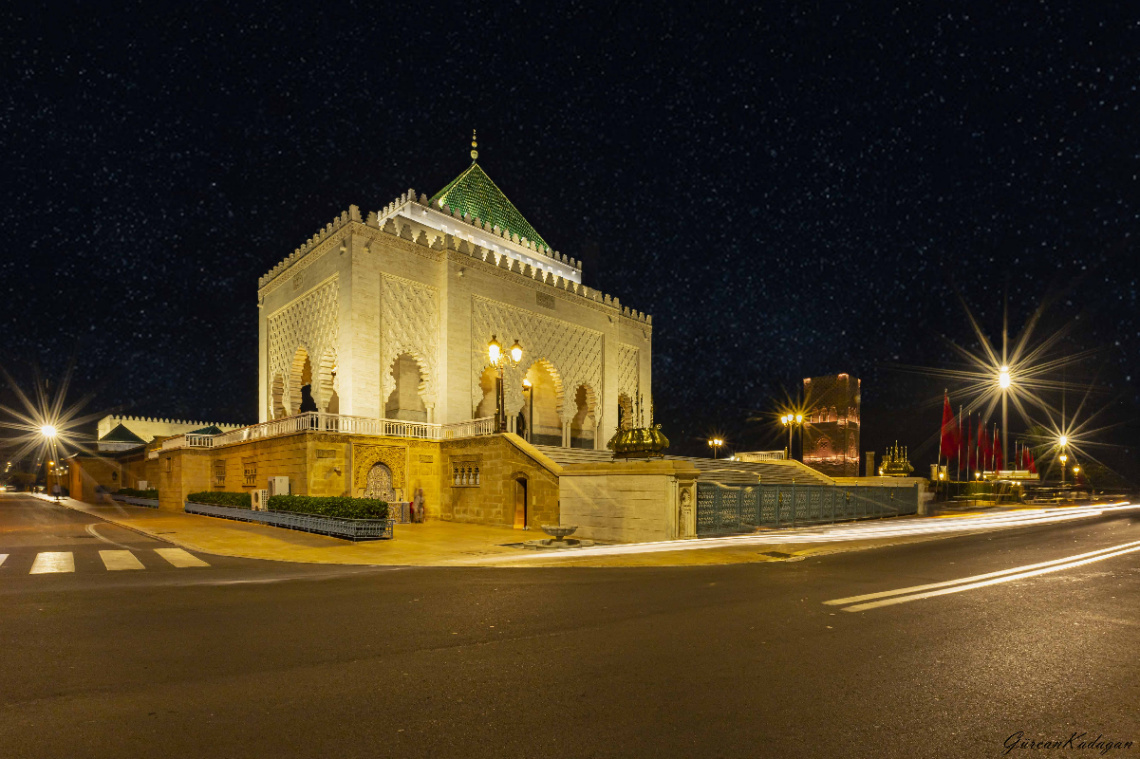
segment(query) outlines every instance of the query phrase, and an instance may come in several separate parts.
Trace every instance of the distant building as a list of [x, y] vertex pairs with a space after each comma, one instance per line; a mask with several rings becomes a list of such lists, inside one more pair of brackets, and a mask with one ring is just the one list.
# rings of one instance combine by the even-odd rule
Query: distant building
[[824, 474], [834, 477], [853, 477], [859, 475], [860, 388], [861, 382], [845, 373], [804, 379], [804, 386], [807, 411], [803, 425], [802, 458], [804, 464]]
[[244, 425], [226, 424], [214, 424], [198, 421], [189, 421], [161, 418], [108, 415], [97, 421], [97, 434], [99, 451], [114, 451], [130, 449], [152, 441], [156, 438], [169, 437], [186, 433], [213, 434], [201, 430], [208, 427], [224, 432], [239, 429]]

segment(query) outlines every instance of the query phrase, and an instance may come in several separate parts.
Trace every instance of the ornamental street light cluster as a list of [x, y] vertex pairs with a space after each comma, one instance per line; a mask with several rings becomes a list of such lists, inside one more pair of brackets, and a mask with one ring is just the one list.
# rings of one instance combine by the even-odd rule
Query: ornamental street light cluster
[[794, 448], [793, 443], [793, 432], [796, 427], [802, 428], [803, 422], [803, 413], [789, 413], [780, 417], [781, 423], [788, 429], [788, 441], [787, 456], [789, 460], [794, 458], [793, 452]]
[[714, 454], [714, 459], [718, 458], [719, 449], [726, 444], [724, 440], [718, 437], [714, 437], [707, 441], [709, 446], [713, 448]]
[[505, 355], [501, 345], [494, 334], [491, 341], [488, 345], [488, 354], [491, 365], [498, 369], [496, 392], [496, 425], [499, 432], [504, 434], [507, 430], [505, 407], [504, 378], [504, 370], [507, 363], [513, 368], [522, 361], [523, 350], [517, 338], [513, 345]]

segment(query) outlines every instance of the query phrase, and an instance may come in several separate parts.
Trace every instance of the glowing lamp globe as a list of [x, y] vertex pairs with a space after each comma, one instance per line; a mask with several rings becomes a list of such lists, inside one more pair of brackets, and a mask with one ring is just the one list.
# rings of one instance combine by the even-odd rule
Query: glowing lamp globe
[[522, 360], [523, 350], [517, 339], [510, 350], [510, 354], [513, 362], [517, 364]]
[[1008, 366], [1003, 365], [1000, 369], [998, 380], [999, 384], [1002, 389], [1008, 389], [1011, 383], [1010, 372]]
[[1068, 441], [1067, 436], [1065, 435], [1061, 435], [1059, 439], [1059, 444], [1062, 446], [1066, 446]]
[[45, 437], [50, 439], [57, 437], [57, 430], [55, 426], [51, 425], [45, 425], [40, 428], [41, 434]]

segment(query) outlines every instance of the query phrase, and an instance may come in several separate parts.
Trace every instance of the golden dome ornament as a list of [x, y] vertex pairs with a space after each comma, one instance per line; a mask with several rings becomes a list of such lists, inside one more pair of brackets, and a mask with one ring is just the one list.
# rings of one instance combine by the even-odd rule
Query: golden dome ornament
[[472, 137], [470, 156], [474, 162], [478, 157], [476, 133], [476, 130], [473, 130]]

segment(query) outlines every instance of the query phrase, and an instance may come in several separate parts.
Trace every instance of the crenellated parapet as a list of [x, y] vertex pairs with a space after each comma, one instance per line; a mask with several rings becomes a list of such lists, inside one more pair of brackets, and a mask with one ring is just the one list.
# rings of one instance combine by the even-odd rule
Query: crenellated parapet
[[553, 271], [548, 271], [505, 253], [468, 241], [457, 235], [424, 228], [416, 229], [406, 219], [422, 218], [426, 213], [440, 213], [479, 232], [528, 251], [536, 257], [545, 256], [580, 274], [582, 267], [581, 261], [507, 232], [478, 218], [459, 215], [445, 204], [433, 209], [425, 195], [410, 188], [377, 212], [369, 212], [366, 219], [362, 220], [359, 208], [353, 204], [259, 280], [259, 289], [264, 288], [311, 252], [350, 225], [358, 223], [437, 252], [450, 251], [470, 257], [522, 277], [618, 311], [621, 316], [646, 325], [652, 325], [652, 316], [621, 305], [620, 300]]
[[327, 240], [335, 233], [347, 226], [352, 222], [362, 222], [359, 207], [350, 204], [349, 210], [343, 212], [287, 257], [283, 259], [265, 275], [259, 279], [259, 289], [264, 287], [286, 270], [323, 242]]

